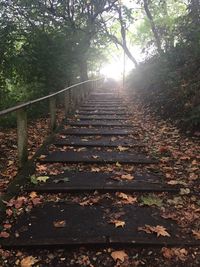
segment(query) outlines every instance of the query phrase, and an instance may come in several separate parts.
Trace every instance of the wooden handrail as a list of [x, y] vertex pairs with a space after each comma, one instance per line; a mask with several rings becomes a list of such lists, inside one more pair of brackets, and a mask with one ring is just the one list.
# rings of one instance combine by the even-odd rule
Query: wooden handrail
[[[57, 96], [63, 93], [64, 94], [63, 101], [64, 99], [65, 116], [72, 111], [76, 104], [80, 102], [89, 94], [91, 90], [96, 88], [101, 80], [103, 82], [103, 78], [89, 80], [72, 85], [59, 91], [37, 99], [26, 102], [4, 110], [0, 111], [0, 117], [4, 116], [11, 113], [16, 112], [17, 116], [17, 137], [19, 166], [22, 167], [28, 159], [28, 142], [27, 119], [27, 107], [45, 100], [49, 99], [50, 126], [52, 131], [54, 131], [56, 127], [56, 96]], [[77, 88], [80, 86], [78, 93], [76, 92], [75, 88]], [[91, 86], [85, 86], [83, 85], [91, 83]], [[74, 89], [73, 95], [71, 89]]]
[[40, 102], [44, 100], [49, 99], [60, 94], [64, 92], [80, 85], [85, 84], [91, 82], [99, 81], [103, 78], [98, 78], [100, 79], [89, 80], [79, 83], [73, 85], [63, 89], [59, 91], [48, 95], [34, 100], [29, 101], [25, 103], [20, 104], [10, 108], [0, 111], [0, 117], [16, 111], [23, 108], [28, 107], [33, 104]]

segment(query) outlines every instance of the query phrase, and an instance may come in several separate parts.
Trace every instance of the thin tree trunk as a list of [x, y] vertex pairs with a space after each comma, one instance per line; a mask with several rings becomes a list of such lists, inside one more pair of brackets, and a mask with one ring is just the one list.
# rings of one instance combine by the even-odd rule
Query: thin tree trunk
[[163, 52], [162, 48], [161, 47], [161, 41], [159, 35], [157, 31], [156, 26], [154, 22], [153, 17], [149, 9], [148, 0], [143, 0], [145, 13], [146, 13], [147, 17], [149, 20], [151, 27], [155, 40], [155, 41], [157, 48], [159, 54], [162, 54]]
[[123, 20], [121, 9], [121, 6], [117, 7], [117, 8], [119, 16], [119, 19], [121, 30], [122, 43], [120, 44], [124, 50], [124, 51], [129, 58], [135, 65], [137, 68], [138, 64], [136, 60], [133, 56], [129, 49], [128, 48], [126, 40], [126, 28], [125, 24]]

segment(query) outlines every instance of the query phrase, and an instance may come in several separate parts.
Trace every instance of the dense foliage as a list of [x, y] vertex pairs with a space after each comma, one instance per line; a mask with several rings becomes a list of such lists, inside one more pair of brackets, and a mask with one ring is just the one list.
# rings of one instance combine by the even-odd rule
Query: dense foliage
[[[200, 36], [200, 1], [192, 0], [186, 4], [186, 1], [155, 1], [148, 1], [148, 8], [151, 13], [151, 18], [154, 24], [154, 29], [151, 30], [152, 22], [148, 22], [148, 15], [138, 28], [144, 33], [134, 37], [145, 41], [143, 48], [147, 53], [145, 61], [141, 63], [139, 67], [133, 71], [129, 78], [130, 85], [140, 93], [144, 103], [150, 106], [160, 115], [175, 119], [182, 127], [194, 130], [198, 130], [200, 125]], [[161, 8], [164, 3], [166, 8]], [[154, 31], [158, 32], [155, 37]]]
[[98, 23], [100, 15], [107, 11], [112, 7], [113, 1], [107, 1], [67, 0], [65, 1], [53, 0], [46, 1], [42, 0], [16, 0], [14, 1], [0, 0], [0, 103], [0, 109], [9, 106], [15, 103], [21, 101], [34, 98], [62, 88], [78, 79], [83, 80], [88, 79], [88, 72], [94, 72], [94, 65], [97, 69], [103, 58], [102, 52], [105, 45], [102, 41]]

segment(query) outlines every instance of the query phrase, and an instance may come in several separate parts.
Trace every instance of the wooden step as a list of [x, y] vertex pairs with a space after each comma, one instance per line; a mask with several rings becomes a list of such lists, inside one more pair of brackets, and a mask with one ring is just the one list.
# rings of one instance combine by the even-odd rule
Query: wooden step
[[159, 163], [154, 159], [141, 154], [135, 154], [128, 152], [125, 151], [121, 152], [106, 152], [93, 150], [89, 150], [85, 152], [80, 152], [68, 151], [70, 152], [55, 151], [47, 155], [46, 158], [42, 159], [41, 162], [44, 163], [60, 162], [69, 163], [83, 163], [87, 164], [96, 163], [102, 164], [115, 163], [123, 163], [144, 164], [152, 164]]

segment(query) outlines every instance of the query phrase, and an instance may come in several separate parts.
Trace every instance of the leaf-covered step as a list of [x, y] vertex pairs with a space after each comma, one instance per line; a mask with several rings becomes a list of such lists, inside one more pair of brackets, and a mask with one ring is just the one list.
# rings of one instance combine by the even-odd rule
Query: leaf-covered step
[[[157, 175], [145, 173], [127, 173], [125, 172], [120, 175], [120, 174], [101, 172], [99, 168], [96, 167], [91, 169], [91, 172], [80, 172], [66, 171], [61, 174], [53, 176], [38, 176], [40, 177], [31, 176], [31, 184], [25, 190], [30, 192], [34, 191], [39, 192], [67, 192], [94, 191], [96, 190], [104, 192], [118, 191], [137, 192], [179, 192], [179, 186], [171, 186], [163, 182], [163, 178]], [[161, 203], [158, 199], [150, 197], [143, 197], [142, 201], [146, 204], [152, 205]]]
[[144, 164], [153, 164], [158, 163], [158, 161], [150, 157], [146, 156], [142, 154], [136, 154], [125, 151], [121, 152], [107, 152], [88, 150], [90, 151], [82, 152], [76, 152], [72, 151], [68, 152], [56, 151], [53, 152], [48, 154], [45, 158], [41, 160], [41, 162], [46, 163], [58, 162], [73, 163], [83, 163], [87, 164], [94, 163], [104, 164], [113, 163], [123, 163]]
[[[5, 240], [0, 242], [3, 247], [57, 246], [64, 245], [92, 245], [96, 244], [107, 245], [118, 244], [151, 245], [158, 245], [162, 246], [173, 245], [200, 245], [200, 241], [195, 239], [193, 235], [187, 232], [176, 224], [176, 222], [169, 219], [167, 220], [162, 217], [159, 209], [150, 207], [134, 205], [135, 198], [121, 194], [122, 198], [128, 197], [126, 202], [134, 203], [131, 205], [127, 204], [122, 206], [116, 205], [111, 205], [98, 203], [98, 198], [89, 199], [76, 204], [69, 202], [48, 202], [33, 208], [29, 213], [25, 213], [19, 216], [10, 231], [10, 237]], [[15, 233], [18, 233], [17, 238]], [[42, 231], [40, 230], [42, 225]]]
[[108, 128], [104, 127], [103, 129], [101, 128], [71, 128], [64, 130], [63, 130], [60, 132], [66, 135], [96, 135], [111, 136], [115, 135], [120, 136], [124, 136], [132, 134], [134, 131], [131, 129], [130, 128], [126, 129], [116, 129]]

